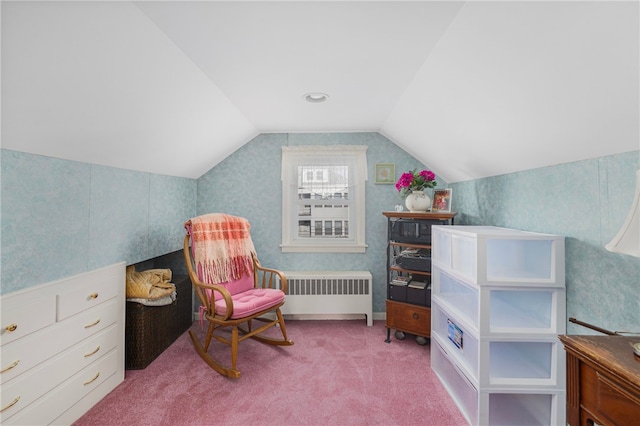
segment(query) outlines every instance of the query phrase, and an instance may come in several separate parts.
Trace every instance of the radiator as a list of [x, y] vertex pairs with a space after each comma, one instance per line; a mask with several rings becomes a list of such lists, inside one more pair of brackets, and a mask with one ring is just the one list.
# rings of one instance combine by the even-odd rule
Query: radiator
[[284, 315], [320, 315], [365, 314], [368, 327], [373, 325], [372, 304], [372, 274], [368, 271], [283, 271], [287, 278], [288, 290], [286, 301], [281, 310]]

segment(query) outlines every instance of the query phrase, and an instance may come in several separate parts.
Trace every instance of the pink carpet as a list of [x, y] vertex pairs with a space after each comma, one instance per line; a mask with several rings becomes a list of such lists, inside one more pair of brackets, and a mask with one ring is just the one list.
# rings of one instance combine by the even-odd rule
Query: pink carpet
[[[272, 347], [250, 340], [240, 343], [238, 367], [243, 375], [238, 379], [224, 378], [208, 367], [194, 350], [188, 334], [184, 334], [144, 370], [128, 370], [124, 382], [79, 420], [74, 425], [263, 425], [466, 425], [466, 422], [430, 367], [429, 345], [419, 346], [411, 335], [401, 342], [392, 337], [391, 344], [385, 343], [386, 331], [383, 321], [375, 321], [373, 327], [367, 327], [364, 321], [287, 321], [288, 336], [296, 343], [289, 347]], [[197, 322], [191, 327], [201, 333]], [[215, 350], [224, 346], [216, 343]]]

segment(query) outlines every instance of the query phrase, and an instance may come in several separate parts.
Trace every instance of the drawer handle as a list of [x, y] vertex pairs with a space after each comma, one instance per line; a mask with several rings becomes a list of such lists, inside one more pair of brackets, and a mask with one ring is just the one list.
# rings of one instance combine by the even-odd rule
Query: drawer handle
[[413, 313], [412, 317], [414, 318], [412, 319], [418, 319], [419, 317], [418, 313]]
[[90, 353], [85, 354], [84, 357], [89, 357], [93, 355], [99, 351], [100, 350], [100, 346], [96, 346], [98, 347], [93, 351]]
[[14, 332], [17, 328], [18, 327], [17, 324], [13, 323], [4, 328], [8, 332]]
[[100, 372], [97, 372], [95, 376], [95, 377], [88, 381], [83, 384], [86, 385], [87, 385], [93, 382], [98, 379], [98, 378], [100, 374]]
[[95, 293], [93, 293], [89, 295], [89, 299], [97, 299], [99, 295], [97, 292]]
[[0, 408], [0, 412], [3, 412], [8, 409], [14, 405], [20, 400], [20, 396], [18, 396], [10, 403], [6, 406], [1, 409]]
[[16, 360], [10, 365], [0, 371], [0, 373], [3, 373], [12, 369], [17, 366], [20, 362], [20, 360]]
[[99, 319], [98, 318], [95, 322], [84, 326], [85, 330], [87, 328], [90, 328], [100, 323], [101, 320]]

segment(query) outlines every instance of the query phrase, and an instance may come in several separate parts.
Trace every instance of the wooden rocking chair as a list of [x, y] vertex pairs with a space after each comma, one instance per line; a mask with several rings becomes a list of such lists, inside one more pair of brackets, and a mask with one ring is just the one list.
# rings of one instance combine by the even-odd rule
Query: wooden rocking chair
[[[280, 308], [284, 304], [287, 287], [286, 277], [278, 270], [261, 267], [254, 250], [249, 233], [250, 226], [246, 219], [222, 214], [208, 214], [191, 219], [184, 224], [187, 231], [184, 241], [184, 253], [187, 269], [196, 293], [201, 303], [200, 316], [205, 318], [209, 323], [203, 345], [191, 329], [189, 333], [197, 352], [205, 362], [221, 375], [233, 378], [240, 378], [240, 371], [236, 368], [239, 342], [251, 338], [270, 345], [287, 346], [293, 345], [293, 341], [288, 340], [284, 321]], [[225, 367], [208, 352], [213, 338], [231, 348], [231, 367]], [[277, 324], [282, 334], [282, 339], [259, 335]], [[203, 253], [207, 251], [207, 244], [209, 253], [215, 252], [219, 259], [203, 259]], [[238, 256], [238, 241], [244, 243], [245, 252]], [[251, 328], [253, 319], [265, 324], [255, 329]], [[275, 313], [275, 319], [263, 317], [269, 313]], [[228, 333], [217, 333], [223, 329], [230, 330], [230, 339]], [[230, 274], [226, 281], [220, 281], [226, 274]]]

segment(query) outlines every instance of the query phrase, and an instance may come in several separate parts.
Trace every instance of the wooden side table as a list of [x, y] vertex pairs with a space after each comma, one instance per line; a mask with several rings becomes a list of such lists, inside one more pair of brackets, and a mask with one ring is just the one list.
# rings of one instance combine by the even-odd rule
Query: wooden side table
[[631, 337], [615, 335], [599, 336], [588, 336], [560, 335], [560, 339], [564, 345], [566, 353], [567, 395], [567, 423], [572, 426], [615, 425], [622, 426], [640, 424], [640, 358], [634, 355], [632, 344], [640, 341], [640, 337]]

